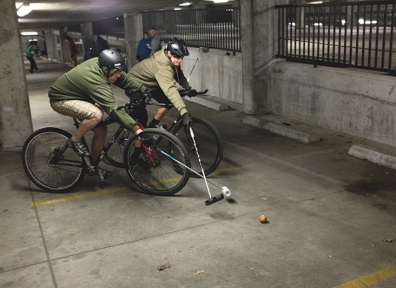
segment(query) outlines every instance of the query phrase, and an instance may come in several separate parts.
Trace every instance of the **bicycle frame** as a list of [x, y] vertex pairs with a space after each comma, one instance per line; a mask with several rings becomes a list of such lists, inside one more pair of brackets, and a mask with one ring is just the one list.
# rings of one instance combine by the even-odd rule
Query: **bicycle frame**
[[[100, 163], [115, 141], [125, 128], [121, 124], [117, 130], [110, 139], [104, 146], [97, 159], [93, 161], [90, 156], [89, 160], [84, 158], [89, 169], [93, 171], [96, 166]], [[159, 164], [159, 157], [157, 151], [151, 147], [148, 147], [142, 143], [141, 144], [151, 164], [155, 167]], [[97, 127], [108, 126], [106, 125], [112, 124], [116, 122], [114, 119], [109, 116], [104, 121], [97, 125]], [[73, 118], [74, 126], [79, 127], [80, 123], [76, 118]], [[143, 131], [144, 127], [143, 124], [137, 121], [136, 123]], [[86, 146], [87, 144], [85, 138], [83, 136], [82, 140]], [[65, 152], [67, 146], [66, 144], [61, 153]], [[100, 174], [102, 182], [105, 179]]]

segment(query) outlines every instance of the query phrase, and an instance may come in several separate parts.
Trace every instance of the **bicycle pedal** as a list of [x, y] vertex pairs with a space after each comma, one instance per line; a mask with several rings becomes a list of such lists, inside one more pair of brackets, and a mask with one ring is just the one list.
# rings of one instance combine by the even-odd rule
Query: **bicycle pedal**
[[96, 176], [96, 172], [89, 169], [88, 171], [87, 169], [87, 175], [90, 176]]

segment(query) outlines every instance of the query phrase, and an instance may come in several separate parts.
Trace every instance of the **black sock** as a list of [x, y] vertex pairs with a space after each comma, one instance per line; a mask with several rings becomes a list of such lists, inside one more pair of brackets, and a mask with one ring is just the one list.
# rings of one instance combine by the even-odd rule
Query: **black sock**
[[157, 128], [158, 125], [160, 121], [153, 118], [149, 125], [148, 124], [148, 128]]

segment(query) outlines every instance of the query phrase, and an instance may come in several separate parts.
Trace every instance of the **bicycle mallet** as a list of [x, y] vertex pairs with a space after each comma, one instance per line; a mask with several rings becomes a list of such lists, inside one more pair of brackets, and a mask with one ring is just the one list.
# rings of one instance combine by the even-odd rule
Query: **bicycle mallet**
[[[160, 152], [174, 161], [183, 167], [192, 172], [198, 176], [202, 178], [204, 178], [204, 176], [203, 176], [196, 171], [192, 169], [176, 159], [172, 156], [167, 153], [158, 147], [157, 148]], [[224, 196], [228, 197], [231, 196], [231, 192], [228, 187], [224, 186], [221, 187], [210, 181], [211, 180], [206, 179], [208, 183], [209, 183], [220, 189], [224, 195]]]
[[207, 180], [205, 174], [202, 164], [201, 160], [196, 143], [194, 134], [192, 129], [190, 126], [190, 133], [197, 156], [205, 183], [209, 195], [209, 199], [203, 202], [208, 206], [223, 199], [224, 199], [224, 195], [228, 196], [232, 195], [231, 194], [230, 190], [226, 187], [224, 186], [222, 189], [223, 194], [219, 194], [213, 197], [211, 195]]
[[190, 73], [190, 75], [187, 79], [188, 83], [189, 81], [189, 80], [193, 71], [195, 67], [197, 62], [198, 62], [198, 58], [197, 58]]

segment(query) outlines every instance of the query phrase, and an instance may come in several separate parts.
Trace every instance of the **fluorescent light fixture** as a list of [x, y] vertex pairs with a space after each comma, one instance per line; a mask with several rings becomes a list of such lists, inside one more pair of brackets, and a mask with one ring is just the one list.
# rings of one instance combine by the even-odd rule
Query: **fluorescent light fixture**
[[315, 1], [307, 3], [308, 4], [323, 4], [323, 1]]
[[184, 2], [186, 3], [179, 4], [179, 6], [189, 6], [193, 3], [189, 2]]
[[369, 21], [371, 20], [365, 20], [361, 18], [361, 19], [358, 20], [359, 24], [363, 25], [364, 24], [369, 24], [367, 25], [373, 24], [377, 24], [377, 21], [375, 20]]
[[23, 5], [19, 7], [17, 11], [17, 15], [20, 17], [23, 17], [30, 13], [32, 10], [32, 8], [28, 5], [30, 4], [23, 4]]
[[179, 7], [175, 7], [174, 10], [181, 10], [183, 9]]
[[38, 35], [38, 33], [34, 31], [29, 31], [25, 32], [21, 32], [21, 35], [26, 36], [33, 36]]
[[228, 0], [213, 0], [214, 3], [224, 3], [228, 2]]

